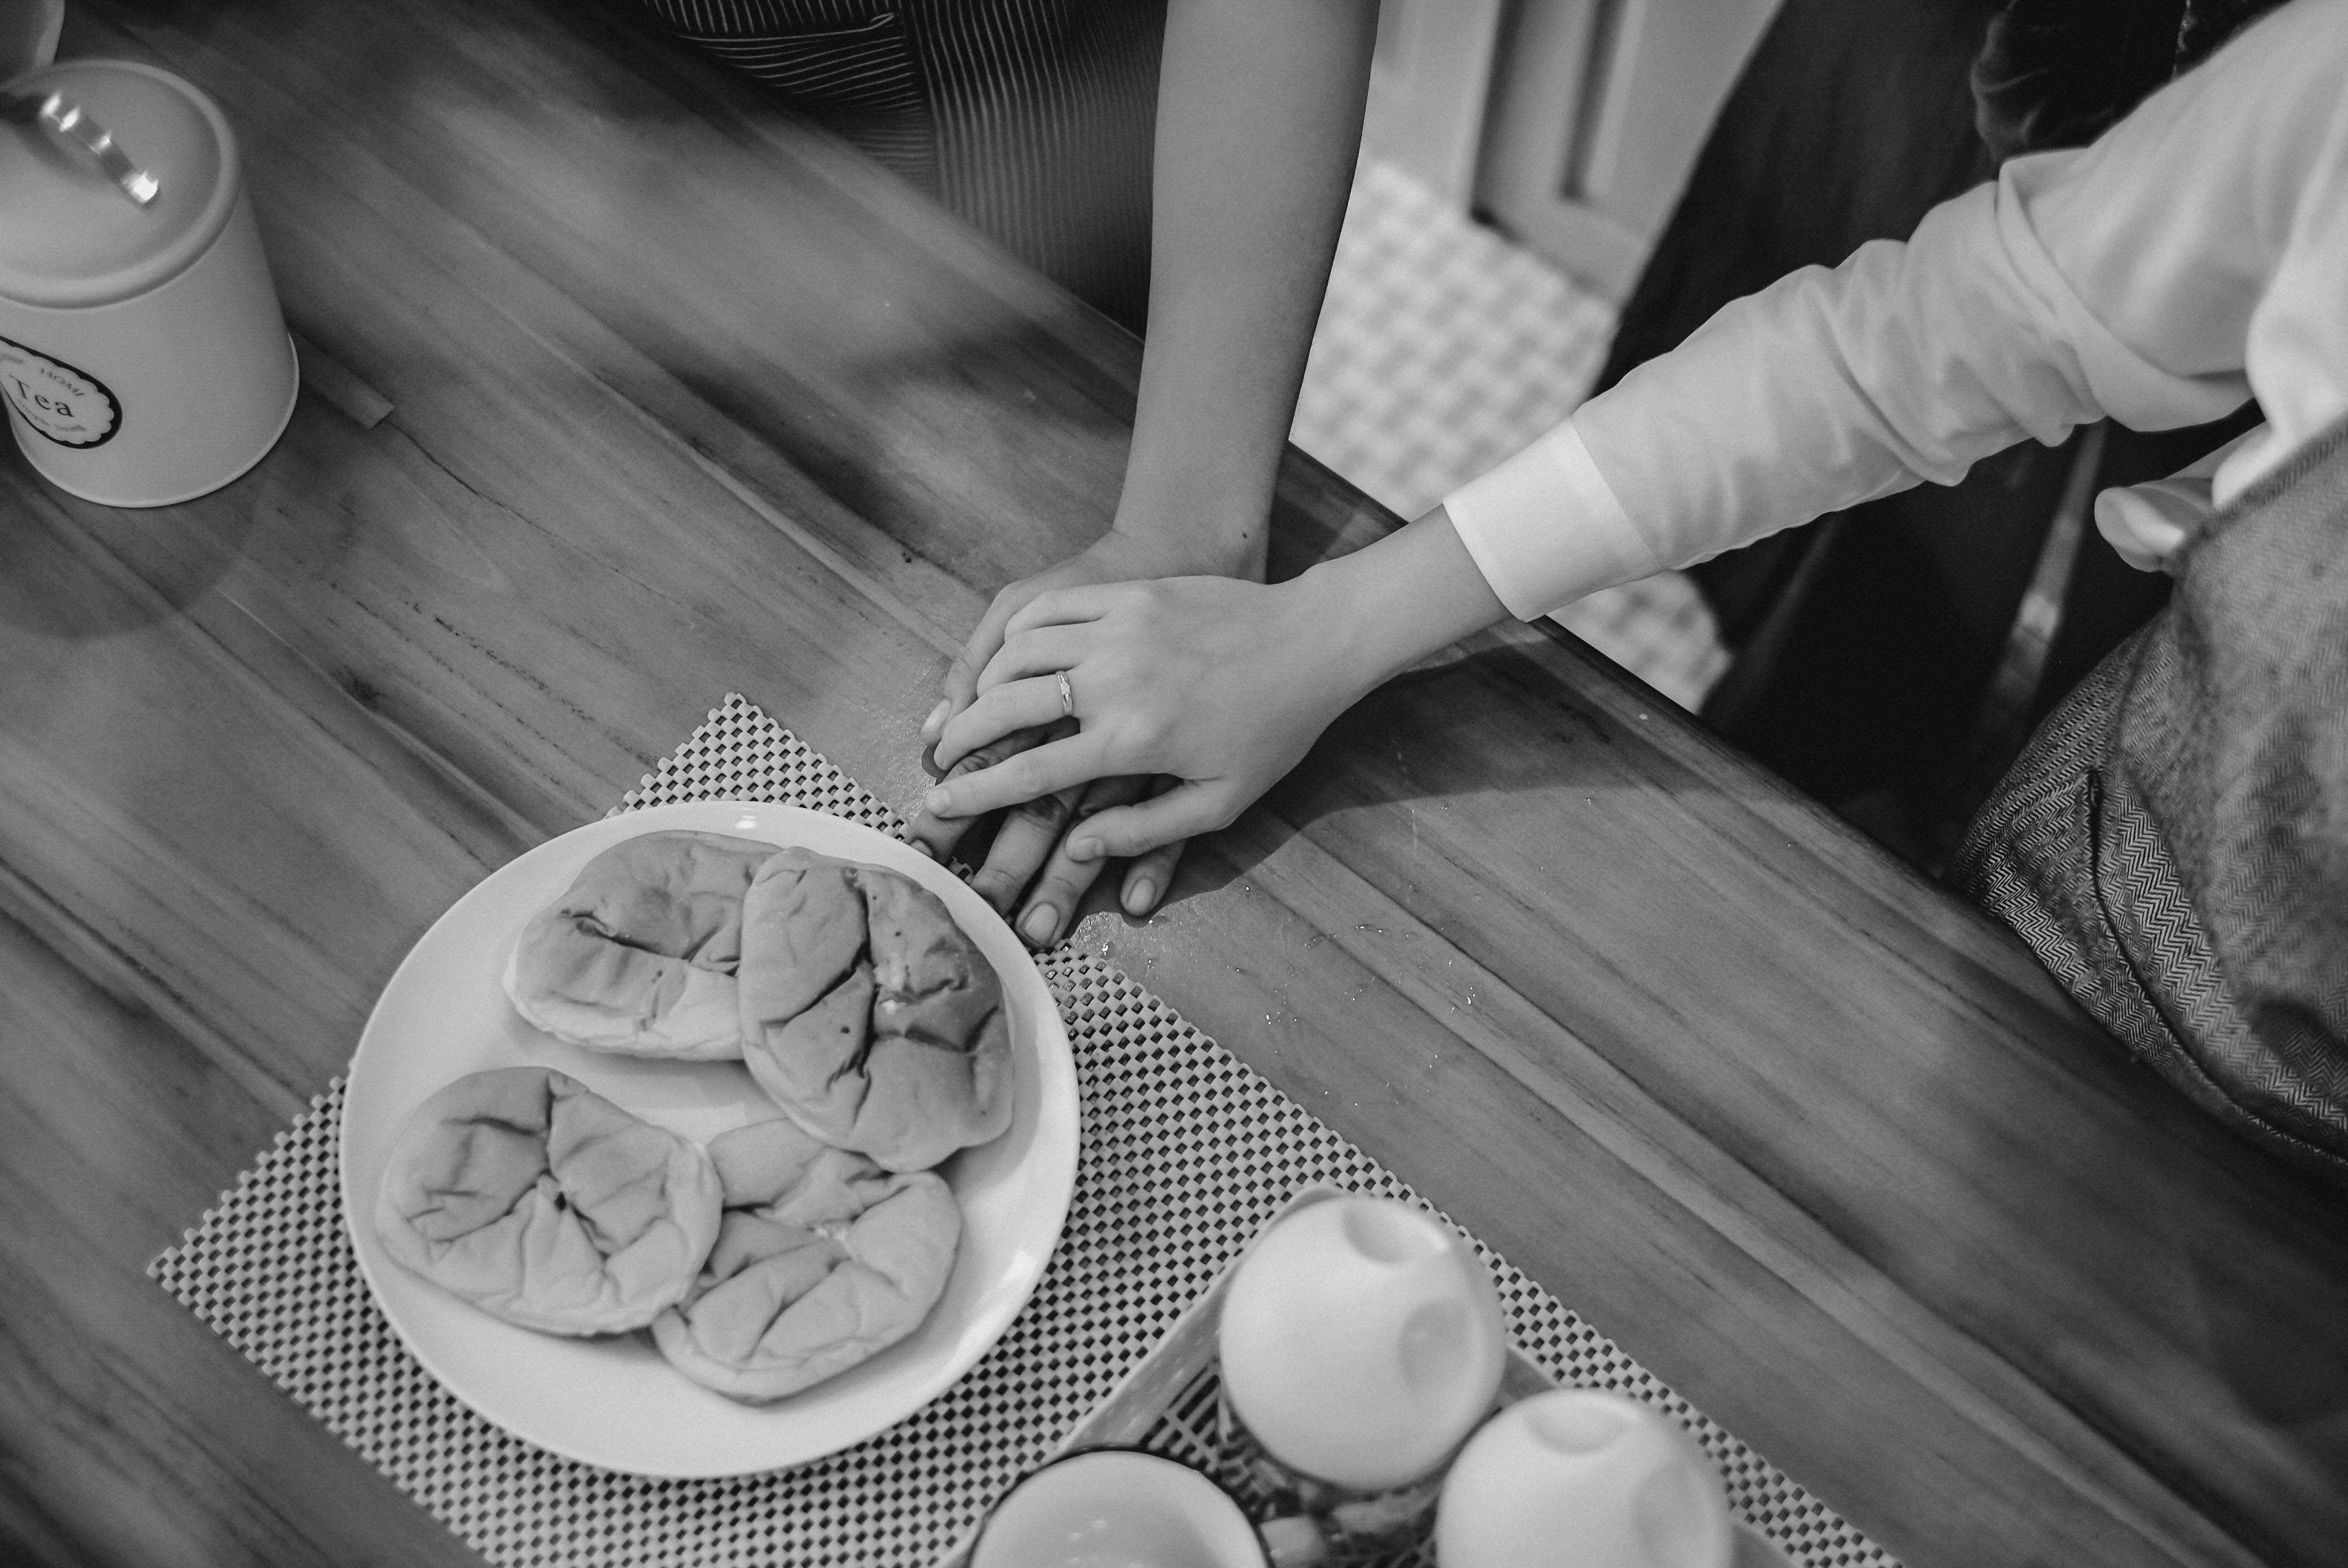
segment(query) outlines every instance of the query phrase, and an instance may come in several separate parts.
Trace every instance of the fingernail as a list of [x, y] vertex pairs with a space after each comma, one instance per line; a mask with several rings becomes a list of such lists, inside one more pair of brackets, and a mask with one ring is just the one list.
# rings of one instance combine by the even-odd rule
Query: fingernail
[[1135, 883], [1127, 892], [1125, 905], [1128, 913], [1138, 917], [1148, 913], [1153, 906], [1158, 891], [1153, 881], [1146, 878]]
[[1049, 905], [1038, 905], [1023, 920], [1021, 929], [1029, 940], [1039, 945], [1048, 942], [1056, 933], [1059, 917], [1056, 910]]
[[932, 788], [924, 796], [923, 804], [925, 810], [934, 815], [943, 815], [949, 813], [952, 804], [952, 794], [943, 785]]
[[1071, 859], [1081, 862], [1088, 862], [1100, 858], [1103, 853], [1103, 846], [1097, 838], [1080, 838], [1069, 842], [1066, 850]]
[[937, 731], [943, 723], [951, 709], [951, 700], [942, 700], [923, 722], [921, 727], [921, 733], [926, 737]]

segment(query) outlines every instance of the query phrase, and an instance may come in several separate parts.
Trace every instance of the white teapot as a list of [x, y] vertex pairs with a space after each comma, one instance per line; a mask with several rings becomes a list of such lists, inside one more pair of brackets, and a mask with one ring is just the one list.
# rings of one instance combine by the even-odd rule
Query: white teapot
[[1786, 1560], [1764, 1537], [1734, 1521], [1718, 1471], [1684, 1430], [1652, 1407], [1621, 1394], [1588, 1389], [1558, 1389], [1513, 1403], [1481, 1428], [1458, 1456], [1447, 1477], [1436, 1520], [1437, 1559], [1447, 1568], [1782, 1568]]

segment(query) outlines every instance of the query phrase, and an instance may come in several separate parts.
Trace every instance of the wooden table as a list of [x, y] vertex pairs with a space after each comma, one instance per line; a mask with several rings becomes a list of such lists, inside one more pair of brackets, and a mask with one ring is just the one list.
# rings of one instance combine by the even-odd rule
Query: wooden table
[[[285, 440], [250, 477], [195, 505], [120, 513], [69, 500], [0, 460], [0, 1552], [69, 1563], [458, 1563], [469, 1554], [142, 1276], [142, 1268], [344, 1063], [379, 985], [431, 918], [496, 865], [606, 808], [726, 690], [740, 689], [888, 799], [915, 794], [914, 731], [950, 648], [996, 584], [1067, 552], [1109, 515], [1130, 413], [1138, 346], [873, 171], [613, 12], [528, 0], [166, 5], [94, 0], [76, 7], [66, 51], [157, 59], [210, 89], [234, 120], [308, 384]], [[1079, 934], [1549, 1286], [1730, 1429], [1914, 1564], [2348, 1562], [2348, 1201], [2240, 1145], [2118, 1056], [2001, 933], [1748, 765], [1578, 644], [1513, 628], [1432, 663], [1367, 702], [1259, 811], [1192, 853], [1171, 908], [1144, 927], [1096, 914]], [[1371, 538], [1392, 520], [1301, 456], [1287, 468], [1274, 538], [1282, 571]]]

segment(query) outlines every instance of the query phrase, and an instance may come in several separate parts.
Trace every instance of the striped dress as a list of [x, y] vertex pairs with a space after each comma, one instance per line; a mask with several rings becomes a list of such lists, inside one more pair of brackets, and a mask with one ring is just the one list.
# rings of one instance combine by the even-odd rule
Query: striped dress
[[1137, 331], [1147, 312], [1152, 141], [1165, 0], [641, 0], [672, 33], [767, 84], [795, 111], [825, 125], [1040, 271]]

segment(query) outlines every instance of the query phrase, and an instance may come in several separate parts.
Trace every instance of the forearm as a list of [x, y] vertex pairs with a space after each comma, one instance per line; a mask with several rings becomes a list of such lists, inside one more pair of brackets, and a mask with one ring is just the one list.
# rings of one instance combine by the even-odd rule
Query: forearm
[[1297, 619], [1298, 643], [1319, 650], [1325, 679], [1347, 706], [1390, 678], [1454, 642], [1508, 618], [1509, 613], [1466, 548], [1444, 509], [1439, 507], [1402, 529], [1354, 553], [1320, 564], [1287, 586], [1294, 595], [1289, 613]]
[[[2087, 149], [2013, 160], [1997, 181], [1936, 207], [1907, 243], [1874, 242], [1834, 270], [1808, 268], [1724, 309], [1673, 353], [1649, 362], [1528, 452], [1448, 498], [1457, 527], [1512, 610], [1538, 615], [1630, 576], [1693, 561], [1919, 482], [1954, 483], [1980, 458], [2026, 437], [2054, 444], [2078, 425], [2108, 415], [2137, 429], [2170, 428], [2220, 418], [2255, 390], [2279, 429], [2219, 475], [2219, 497], [2348, 405], [2337, 280], [2348, 227], [2348, 118], [2338, 87], [2348, 8], [2284, 7]], [[2277, 409], [2306, 409], [2289, 430]]]
[[1788, 527], [1927, 481], [1953, 484], [1979, 458], [2032, 435], [2052, 443], [2101, 413], [2059, 321], [2017, 273], [1992, 190], [1982, 188], [1932, 210], [1910, 242], [1871, 242], [1837, 269], [1806, 268], [1725, 307], [1673, 352], [1643, 364], [1519, 456], [1446, 498], [1469, 548], [1513, 612], [1529, 619], [1628, 579], [1685, 565]]
[[1179, 534], [1200, 566], [1262, 567], [1266, 516], [1343, 215], [1356, 153], [1377, 7], [1366, 0], [1173, 0], [1169, 7], [1156, 135], [1151, 303], [1136, 426], [1116, 527], [1138, 535]]

